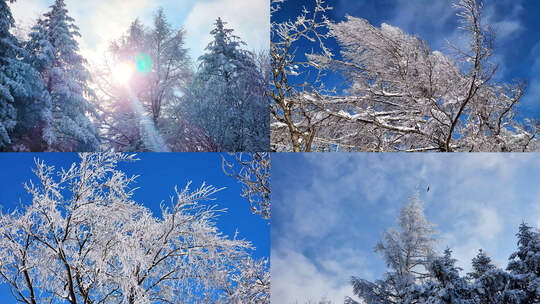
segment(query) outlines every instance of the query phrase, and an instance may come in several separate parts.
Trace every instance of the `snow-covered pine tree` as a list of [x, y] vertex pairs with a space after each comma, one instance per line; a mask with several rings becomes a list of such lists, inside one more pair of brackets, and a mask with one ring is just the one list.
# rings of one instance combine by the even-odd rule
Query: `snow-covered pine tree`
[[94, 110], [89, 101], [93, 93], [87, 85], [91, 77], [85, 66], [86, 61], [79, 53], [78, 43], [75, 38], [80, 35], [73, 19], [68, 14], [64, 0], [55, 0], [55, 2], [32, 29], [26, 48], [32, 55], [31, 62], [41, 75], [51, 99], [52, 122], [54, 130], [54, 141], [49, 145], [48, 150], [59, 151], [93, 151], [98, 150], [100, 141], [96, 129], [88, 116]]
[[[540, 232], [524, 223], [519, 226], [518, 239], [518, 249], [510, 256], [507, 271], [497, 268], [483, 250], [479, 250], [477, 256], [472, 259], [472, 271], [462, 278], [460, 274], [461, 269], [455, 265], [456, 261], [452, 256], [450, 249], [446, 249], [441, 257], [432, 253], [421, 260], [422, 269], [426, 270], [419, 275], [413, 271], [407, 271], [408, 267], [400, 266], [405, 265], [409, 254], [416, 255], [395, 239], [415, 240], [403, 234], [398, 237], [390, 237], [391, 242], [387, 241], [384, 247], [385, 258], [390, 269], [385, 273], [383, 278], [374, 282], [354, 277], [352, 278], [353, 292], [362, 300], [358, 302], [348, 296], [345, 300], [345, 304], [444, 304], [533, 304], [540, 303]], [[421, 213], [413, 210], [419, 210], [414, 201], [409, 205], [405, 205], [400, 216], [400, 226], [403, 226], [401, 219], [422, 218]], [[423, 220], [406, 220], [405, 222], [423, 222]], [[415, 245], [414, 241], [408, 245]]]
[[478, 278], [471, 282], [471, 286], [473, 294], [472, 295], [476, 302], [474, 303], [483, 304], [520, 304], [524, 294], [520, 291], [512, 290], [515, 287], [512, 275], [502, 269], [496, 268], [488, 271], [483, 274]]
[[512, 276], [512, 286], [506, 290], [507, 297], [514, 299], [519, 299], [519, 303], [540, 303], [540, 233], [533, 228], [525, 223], [522, 223], [517, 234], [518, 240], [518, 250], [510, 255], [507, 269]]
[[205, 49], [206, 53], [199, 57], [199, 66], [196, 77], [192, 86], [191, 94], [187, 106], [189, 114], [199, 122], [217, 144], [222, 151], [266, 151], [268, 146], [268, 133], [269, 123], [268, 118], [267, 85], [265, 72], [254, 62], [255, 54], [241, 48], [245, 43], [237, 36], [233, 35], [233, 29], [226, 28], [226, 23], [219, 17], [211, 34], [214, 38]]
[[492, 264], [491, 259], [482, 249], [479, 249], [479, 250], [477, 254], [472, 260], [472, 271], [466, 275], [472, 280], [474, 280], [479, 278], [486, 273], [491, 270], [496, 269], [495, 265]]
[[17, 39], [10, 33], [10, 29], [14, 24], [14, 20], [6, 0], [0, 0], [0, 89], [0, 149], [4, 150], [12, 141], [10, 132], [15, 128], [16, 123], [15, 96], [18, 92], [17, 88], [18, 84], [17, 74], [13, 75], [15, 71], [13, 71], [15, 65], [18, 61], [17, 56], [20, 52]]
[[19, 52], [18, 42], [14, 36], [10, 33], [10, 28], [14, 25], [14, 20], [6, 0], [0, 0], [0, 88], [0, 149], [4, 150], [12, 141], [10, 132], [15, 128], [16, 122], [15, 97], [17, 86], [17, 74], [13, 75], [13, 66], [17, 61], [17, 55]]
[[15, 23], [6, 0], [0, 0], [0, 151], [41, 151], [45, 149], [48, 142], [53, 140], [53, 135], [41, 126], [50, 118], [50, 110], [48, 94], [44, 91], [40, 76], [34, 68], [27, 62], [28, 54], [22, 47], [20, 42], [9, 32]]
[[500, 304], [504, 303], [504, 291], [507, 285], [510, 275], [503, 270], [498, 268], [492, 264], [491, 258], [481, 249], [479, 249], [478, 253], [472, 260], [472, 271], [468, 273], [466, 278], [469, 280], [472, 293], [472, 298], [474, 298], [478, 304]]
[[192, 79], [191, 60], [184, 45], [185, 33], [184, 29], [174, 30], [166, 18], [162, 7], [155, 13], [153, 27], [148, 34], [149, 54], [153, 61], [152, 65], [153, 79], [155, 83], [148, 92], [152, 116], [154, 124], [158, 125], [158, 119], [161, 115], [162, 107], [165, 101], [171, 104], [173, 97], [177, 96], [175, 90], [185, 91], [186, 84]]
[[[391, 229], [384, 232], [383, 240], [378, 243], [375, 250], [382, 255], [389, 269], [385, 274], [383, 279], [372, 282], [356, 277], [352, 277], [353, 292], [364, 301], [369, 304], [382, 303], [407, 303], [411, 292], [415, 289], [416, 283], [420, 283], [430, 278], [433, 274], [427, 270], [434, 255], [435, 237], [436, 231], [433, 224], [426, 219], [417, 191], [402, 208], [399, 217], [399, 230]], [[352, 298], [347, 298], [345, 303], [350, 304], [357, 303]]]
[[410, 293], [411, 304], [415, 299], [417, 296], [420, 303], [433, 304], [476, 304], [472, 295], [472, 290], [465, 278], [460, 277], [460, 268], [455, 266], [456, 260], [451, 255], [451, 251], [448, 247], [444, 252], [442, 257], [434, 258], [429, 264], [428, 268], [430, 275], [430, 280], [422, 286], [418, 288], [416, 292]]

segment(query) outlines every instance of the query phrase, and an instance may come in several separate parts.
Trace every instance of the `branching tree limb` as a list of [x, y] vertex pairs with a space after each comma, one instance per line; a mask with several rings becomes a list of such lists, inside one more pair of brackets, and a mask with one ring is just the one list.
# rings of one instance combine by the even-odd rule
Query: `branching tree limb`
[[[405, 33], [400, 29], [387, 24], [375, 27], [366, 20], [349, 16], [343, 22], [335, 23], [316, 15], [327, 11], [320, 1], [314, 1], [314, 12], [312, 16], [305, 11], [295, 21], [273, 22], [272, 29], [274, 77], [272, 139], [272, 150], [289, 151], [331, 150], [364, 151], [529, 151], [538, 150], [538, 126], [530, 121], [516, 118], [516, 108], [526, 89], [525, 81], [508, 84], [493, 79], [498, 67], [492, 63], [494, 32], [482, 22], [483, 2], [475, 0], [461, 0], [454, 3], [462, 30], [471, 40], [465, 49], [450, 45], [455, 55], [451, 56], [430, 49], [426, 42]], [[310, 82], [293, 85], [288, 76], [315, 70], [320, 76], [326, 72], [340, 73], [348, 87], [344, 92], [328, 91], [319, 77]], [[311, 40], [322, 51], [306, 55], [308, 60], [303, 71], [298, 69], [293, 50], [299, 43], [299, 37]], [[336, 38], [341, 50], [339, 58], [324, 46], [325, 38]]]
[[270, 196], [271, 192], [270, 183], [271, 174], [270, 167], [270, 154], [265, 152], [255, 152], [253, 153], [228, 153], [234, 157], [234, 163], [229, 163], [225, 157], [222, 158], [222, 165], [224, 173], [237, 179], [242, 185], [242, 197], [246, 198], [249, 202], [252, 213], [256, 214], [265, 219], [269, 220], [271, 216], [271, 205]]

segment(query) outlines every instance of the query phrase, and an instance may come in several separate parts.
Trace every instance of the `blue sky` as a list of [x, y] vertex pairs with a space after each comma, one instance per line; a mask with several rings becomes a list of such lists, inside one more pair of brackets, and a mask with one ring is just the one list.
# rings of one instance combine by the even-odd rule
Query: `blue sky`
[[[219, 208], [225, 208], [229, 210], [218, 218], [217, 225], [221, 232], [232, 237], [237, 229], [239, 237], [251, 241], [256, 248], [253, 253], [253, 257], [270, 257], [270, 225], [258, 216], [251, 214], [248, 202], [240, 196], [242, 186], [236, 180], [225, 175], [221, 169], [221, 153], [140, 153], [136, 155], [140, 160], [133, 163], [124, 163], [119, 166], [130, 175], [141, 175], [134, 186], [141, 188], [135, 191], [134, 200], [150, 208], [155, 214], [159, 214], [159, 205], [161, 201], [169, 201], [170, 196], [174, 194], [174, 186], [183, 187], [187, 182], [192, 181], [191, 189], [195, 190], [203, 181], [218, 188], [225, 187], [227, 188], [215, 194], [216, 202]], [[24, 190], [23, 183], [31, 179], [36, 180], [31, 171], [34, 166], [34, 158], [42, 159], [49, 165], [53, 165], [58, 168], [63, 167], [68, 167], [79, 158], [76, 153], [0, 153], [0, 167], [3, 171], [0, 175], [0, 204], [2, 211], [6, 212], [19, 205], [19, 199], [24, 203], [29, 201], [30, 196]], [[6, 285], [0, 285], [0, 299], [12, 299], [11, 295]]]
[[[143, 23], [147, 25], [151, 24], [153, 14], [159, 7], [163, 7], [170, 23], [177, 27], [185, 26], [186, 32], [186, 45], [190, 50], [190, 54], [193, 59], [197, 59], [203, 52], [210, 39], [210, 32], [217, 17], [221, 16], [235, 32], [239, 36], [247, 43], [247, 48], [255, 50], [269, 49], [269, 8], [268, 0], [253, 0], [247, 1], [235, 0], [103, 0], [82, 1], [78, 0], [65, 0], [69, 12], [81, 30], [82, 37], [80, 43], [82, 53], [92, 62], [99, 62], [110, 41], [119, 37], [126, 32], [131, 22], [136, 18], [140, 18]], [[20, 0], [11, 5], [12, 11], [16, 21], [24, 26], [31, 26], [37, 18], [47, 11], [54, 0]]]
[[[540, 2], [523, 0], [498, 0], [496, 1], [485, 1], [484, 16], [484, 22], [489, 24], [496, 30], [497, 36], [493, 60], [500, 65], [497, 76], [499, 80], [511, 81], [515, 79], [528, 79], [529, 87], [520, 107], [524, 117], [540, 119], [540, 29]], [[445, 53], [447, 44], [446, 40], [458, 44], [463, 43], [462, 31], [457, 29], [457, 23], [456, 10], [451, 7], [452, 0], [364, 0], [360, 1], [340, 0], [330, 0], [326, 3], [334, 8], [327, 15], [334, 22], [344, 21], [346, 15], [364, 18], [374, 25], [379, 26], [384, 23], [400, 27], [407, 33], [415, 35], [428, 42], [433, 50], [439, 50]], [[272, 16], [273, 21], [285, 20], [296, 17], [304, 6], [311, 10], [314, 0], [288, 0], [278, 13]], [[314, 45], [303, 43], [297, 54], [310, 50]], [[331, 77], [328, 81], [331, 87], [339, 84], [339, 78]], [[338, 53], [338, 48], [335, 42], [331, 40], [327, 42]]]
[[[352, 289], [347, 281], [354, 275], [371, 280], [380, 278], [385, 269], [384, 261], [372, 251], [385, 229], [397, 225], [397, 216], [402, 206], [418, 187], [428, 220], [436, 224], [440, 240], [437, 246], [441, 251], [448, 246], [452, 249], [460, 267], [466, 272], [471, 269], [470, 262], [479, 248], [483, 248], [499, 267], [506, 267], [508, 257], [516, 247], [515, 234], [522, 220], [540, 228], [540, 156], [536, 154], [424, 154], [420, 155], [402, 154], [359, 154], [329, 153], [293, 154], [279, 153], [273, 155], [272, 190], [273, 207], [271, 239], [272, 279], [272, 302], [282, 304], [303, 303], [307, 300], [318, 300], [325, 296], [336, 303], [342, 303], [345, 295], [352, 296]], [[430, 192], [425, 190], [429, 184]]]

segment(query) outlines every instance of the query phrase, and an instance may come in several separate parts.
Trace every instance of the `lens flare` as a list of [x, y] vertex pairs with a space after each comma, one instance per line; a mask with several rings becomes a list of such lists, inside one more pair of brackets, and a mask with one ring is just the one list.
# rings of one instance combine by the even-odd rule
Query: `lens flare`
[[135, 68], [133, 64], [134, 63], [126, 62], [121, 62], [114, 67], [112, 71], [112, 77], [114, 82], [118, 84], [127, 84], [132, 77], [135, 72]]
[[142, 74], [147, 74], [151, 71], [152, 67], [152, 60], [149, 55], [148, 55], [144, 53], [140, 53], [135, 56], [135, 60], [137, 68], [137, 71]]

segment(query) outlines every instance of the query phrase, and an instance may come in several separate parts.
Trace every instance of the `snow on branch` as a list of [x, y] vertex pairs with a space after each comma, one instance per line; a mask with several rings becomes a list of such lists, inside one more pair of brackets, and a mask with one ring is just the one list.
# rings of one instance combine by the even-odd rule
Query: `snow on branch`
[[271, 205], [270, 196], [271, 192], [270, 185], [270, 154], [265, 152], [253, 152], [251, 153], [228, 153], [234, 157], [234, 162], [228, 162], [224, 156], [222, 159], [222, 165], [224, 173], [231, 177], [236, 178], [238, 182], [242, 184], [242, 197], [246, 198], [249, 202], [252, 213], [256, 214], [265, 219], [269, 220], [271, 216]]
[[[272, 25], [273, 72], [271, 146], [274, 151], [329, 151], [334, 150], [357, 151], [538, 151], [538, 123], [516, 119], [517, 107], [526, 89], [525, 82], [504, 83], [493, 79], [498, 67], [492, 62], [493, 47], [495, 36], [489, 26], [482, 23], [483, 3], [476, 0], [462, 0], [454, 3], [461, 29], [471, 41], [465, 49], [450, 45], [453, 54], [445, 54], [431, 49], [426, 42], [394, 26], [384, 23], [379, 27], [370, 24], [367, 20], [347, 15], [344, 21], [334, 23], [323, 15], [330, 9], [321, 1], [313, 1], [311, 10], [304, 9], [297, 18]], [[340, 92], [327, 88], [320, 75], [337, 72], [345, 81], [346, 89]], [[294, 51], [300, 46], [304, 48], [310, 43], [320, 52], [306, 54], [307, 62], [299, 65]], [[338, 42], [340, 56], [333, 56], [335, 51], [326, 47], [326, 41], [331, 37]], [[302, 82], [294, 75], [312, 74], [314, 69], [317, 76]], [[279, 9], [274, 9], [273, 14], [279, 14]]]
[[24, 303], [66, 302], [71, 303], [202, 303], [210, 300], [214, 303], [269, 303], [269, 280], [266, 260], [254, 260], [248, 255], [253, 245], [248, 241], [223, 235], [216, 225], [217, 216], [223, 211], [203, 203], [213, 200], [213, 195], [220, 189], [204, 184], [196, 190], [190, 190], [189, 185], [175, 192], [169, 208], [162, 205], [162, 213], [157, 217], [147, 208], [134, 200], [132, 185], [136, 178], [118, 169], [118, 162], [135, 161], [134, 155], [111, 153], [82, 153], [79, 161], [68, 169], [59, 170], [38, 160], [34, 171], [40, 184], [27, 183], [26, 188], [32, 197], [32, 201], [9, 214], [0, 214], [0, 276], [10, 287], [17, 301]]

